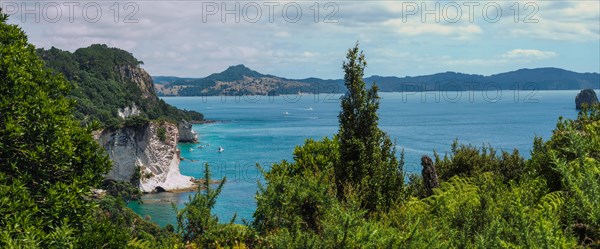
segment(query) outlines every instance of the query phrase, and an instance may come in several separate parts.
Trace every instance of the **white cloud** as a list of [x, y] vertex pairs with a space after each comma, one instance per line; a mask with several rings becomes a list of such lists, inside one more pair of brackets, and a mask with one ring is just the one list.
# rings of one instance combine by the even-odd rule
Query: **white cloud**
[[[285, 77], [298, 78], [313, 76], [328, 78], [340, 78], [340, 65], [348, 48], [359, 40], [373, 71], [381, 75], [397, 75], [403, 72], [413, 75], [432, 73], [448, 70], [478, 72], [499, 72], [500, 68], [550, 66], [563, 67], [578, 71], [599, 71], [600, 11], [598, 1], [524, 1], [515, 0], [511, 2], [499, 2], [503, 11], [502, 19], [496, 23], [486, 23], [481, 15], [482, 1], [475, 11], [474, 22], [470, 22], [464, 7], [461, 20], [453, 24], [442, 19], [438, 24], [433, 19], [422, 22], [420, 12], [403, 19], [401, 1], [378, 1], [365, 3], [356, 1], [336, 2], [339, 8], [333, 17], [338, 23], [323, 23], [324, 18], [332, 9], [324, 10], [322, 1], [317, 24], [314, 20], [315, 14], [310, 8], [315, 2], [299, 2], [303, 10], [302, 20], [297, 23], [285, 22], [281, 13], [284, 2], [280, 2], [274, 16], [274, 22], [270, 22], [265, 8], [260, 22], [250, 23], [243, 21], [222, 23], [219, 15], [214, 15], [205, 23], [202, 18], [202, 1], [138, 1], [139, 11], [134, 16], [139, 23], [122, 23], [128, 11], [121, 12], [120, 21], [116, 24], [111, 7], [114, 2], [100, 2], [104, 12], [101, 20], [96, 23], [87, 23], [80, 14], [70, 23], [65, 15], [59, 23], [31, 22], [21, 23], [19, 15], [11, 16], [11, 22], [19, 25], [27, 32], [30, 42], [47, 48], [53, 46], [71, 51], [95, 43], [103, 43], [130, 51], [139, 59], [145, 61], [145, 67], [151, 75], [205, 76], [236, 64], [244, 64], [259, 71]], [[528, 12], [522, 9], [529, 2], [537, 4], [539, 8], [535, 16], [539, 23], [523, 23]], [[514, 22], [512, 6], [518, 1], [521, 10], [518, 24]], [[82, 1], [75, 13], [81, 13]], [[561, 60], [551, 60], [560, 54]], [[529, 49], [533, 47], [548, 51]], [[442, 7], [446, 4], [438, 0]]]
[[399, 33], [405, 35], [413, 36], [429, 34], [433, 35], [456, 36], [462, 37], [473, 34], [477, 34], [482, 33], [482, 29], [478, 26], [474, 24], [451, 24], [429, 23], [413, 23], [415, 22], [409, 23], [404, 22], [401, 18], [391, 19], [383, 22], [383, 26], [386, 26]]
[[280, 32], [276, 32], [274, 35], [275, 37], [282, 38], [286, 38], [291, 37], [291, 34], [289, 32], [283, 31], [278, 31]]
[[501, 55], [501, 57], [505, 58], [514, 59], [547, 59], [552, 58], [557, 56], [557, 53], [550, 51], [544, 51], [533, 49], [513, 49]]
[[[523, 10], [517, 15], [519, 22], [515, 23], [513, 18], [508, 18], [502, 19], [503, 23], [502, 29], [507, 30], [512, 37], [522, 38], [527, 37], [544, 40], [557, 41], [571, 41], [575, 42], [598, 41], [600, 38], [600, 2], [596, 1], [534, 1], [529, 3], [536, 7]], [[524, 8], [526, 3], [521, 1], [519, 7]], [[536, 22], [524, 22], [527, 18]]]
[[307, 58], [313, 58], [318, 56], [319, 54], [320, 53], [306, 51], [302, 53], [302, 57]]
[[565, 8], [561, 10], [561, 13], [566, 16], [579, 17], [594, 16], [598, 17], [599, 15], [598, 9], [599, 5], [599, 2], [595, 1], [575, 1], [572, 6]]
[[532, 49], [514, 49], [504, 53], [486, 58], [457, 58], [448, 55], [437, 58], [441, 63], [450, 66], [479, 66], [483, 65], [494, 66], [502, 66], [519, 64], [520, 65], [525, 66], [535, 61], [553, 58], [559, 55], [555, 52]]

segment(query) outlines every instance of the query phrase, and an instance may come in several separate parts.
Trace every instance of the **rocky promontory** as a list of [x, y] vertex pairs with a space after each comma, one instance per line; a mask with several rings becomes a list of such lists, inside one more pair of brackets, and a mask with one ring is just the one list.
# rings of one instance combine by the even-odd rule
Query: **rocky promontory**
[[592, 89], [582, 89], [577, 95], [575, 99], [576, 109], [578, 110], [582, 109], [583, 104], [587, 104], [587, 106], [590, 106], [596, 103], [598, 103], [598, 98], [594, 90]]
[[177, 146], [179, 139], [179, 133], [177, 125], [167, 122], [150, 122], [145, 125], [129, 127], [125, 127], [113, 130], [107, 129], [97, 133], [95, 138], [106, 151], [113, 163], [113, 167], [105, 178], [118, 181], [139, 181], [139, 187], [144, 192], [150, 192], [173, 191], [194, 188], [195, 185], [193, 177], [182, 175], [179, 170], [180, 156], [180, 152]]
[[76, 104], [74, 115], [84, 125], [98, 124], [104, 129], [94, 133], [96, 140], [106, 151], [114, 166], [105, 178], [112, 180], [130, 182], [145, 192], [182, 190], [193, 187], [192, 177], [181, 175], [179, 169], [180, 157], [177, 145], [181, 137], [184, 142], [193, 141], [195, 136], [191, 125], [183, 125], [180, 133], [178, 120], [185, 120], [191, 123], [204, 121], [203, 115], [197, 112], [179, 109], [158, 98], [152, 77], [142, 68], [143, 62], [137, 59], [129, 52], [102, 44], [93, 44], [88, 47], [78, 49], [74, 52], [64, 51], [53, 47], [47, 50], [41, 49], [36, 52], [45, 60], [45, 65], [55, 72], [63, 74], [75, 87], [71, 93]]

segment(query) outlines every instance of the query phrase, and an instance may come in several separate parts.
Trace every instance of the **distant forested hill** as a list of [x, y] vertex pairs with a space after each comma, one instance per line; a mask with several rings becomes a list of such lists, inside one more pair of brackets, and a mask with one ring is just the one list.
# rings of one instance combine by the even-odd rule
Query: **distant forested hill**
[[487, 76], [472, 74], [467, 74], [452, 72], [448, 72], [422, 76], [400, 78], [395, 76], [390, 77], [374, 76], [367, 78], [367, 82], [376, 82], [382, 91], [393, 92], [409, 91], [456, 90], [481, 90], [492, 89], [561, 90], [577, 90], [587, 88], [600, 88], [600, 74], [596, 73], [579, 73], [557, 68], [538, 68], [534, 69], [521, 69], [514, 71]]
[[[330, 81], [318, 79], [312, 80], [307, 79], [303, 80], [298, 80], [288, 79], [276, 76], [263, 74], [250, 69], [243, 65], [232, 66], [220, 73], [215, 73], [203, 78], [189, 79], [158, 76], [153, 78], [162, 80], [163, 84], [156, 85], [157, 93], [164, 96], [201, 96], [224, 95], [270, 95], [324, 92], [334, 93], [341, 92], [340, 87], [343, 86], [343, 82], [338, 80]], [[171, 81], [167, 82], [164, 81], [171, 78]]]
[[45, 62], [46, 66], [57, 72], [62, 73], [72, 85], [71, 98], [76, 101], [76, 117], [86, 123], [98, 121], [105, 126], [121, 125], [128, 116], [136, 116], [145, 119], [169, 119], [173, 121], [179, 121], [183, 119], [193, 121], [203, 121], [203, 115], [193, 111], [180, 110], [166, 103], [157, 97], [152, 78], [140, 66], [142, 62], [137, 60], [133, 55], [126, 51], [96, 44], [85, 48], [81, 48], [72, 53], [68, 51], [64, 51], [53, 47], [48, 50], [38, 49], [37, 52]]
[[[372, 76], [364, 79], [369, 84], [375, 82], [383, 92], [423, 91], [452, 91], [475, 90], [507, 89], [542, 90], [577, 90], [587, 88], [600, 89], [600, 73], [579, 73], [557, 68], [537, 68], [535, 69], [524, 69], [487, 76], [452, 72], [439, 73], [430, 75], [410, 77], [382, 76]], [[220, 73], [212, 74], [204, 78], [184, 78], [156, 76], [154, 80], [162, 82], [156, 86], [158, 95], [175, 96], [200, 96], [223, 95], [269, 95], [307, 93], [343, 93], [345, 90], [342, 79], [321, 79], [317, 78], [297, 79], [291, 79], [270, 75], [261, 74], [242, 65], [232, 66]]]

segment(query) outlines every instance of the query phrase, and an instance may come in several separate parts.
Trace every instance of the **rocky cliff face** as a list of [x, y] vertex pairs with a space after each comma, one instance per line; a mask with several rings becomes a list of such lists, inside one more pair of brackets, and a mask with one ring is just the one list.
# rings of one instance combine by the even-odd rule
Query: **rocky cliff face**
[[585, 89], [580, 91], [581, 92], [577, 94], [575, 101], [576, 105], [576, 109], [580, 110], [581, 108], [582, 110], [582, 106], [584, 103], [590, 106], [593, 104], [598, 103], [598, 98], [594, 90], [592, 89]]
[[96, 135], [96, 139], [106, 150], [113, 162], [113, 167], [107, 175], [107, 179], [119, 181], [129, 181], [135, 177], [140, 177], [140, 187], [143, 192], [170, 191], [171, 190], [188, 189], [194, 187], [193, 178], [188, 176], [181, 175], [179, 168], [180, 158], [177, 143], [179, 139], [179, 132], [177, 126], [173, 124], [166, 123], [151, 122], [143, 127], [127, 127], [111, 131], [105, 130]]
[[142, 98], [147, 99], [147, 98], [154, 99], [158, 99], [155, 93], [155, 88], [151, 76], [143, 69], [139, 67], [128, 65], [122, 65], [117, 68], [118, 73], [120, 77], [122, 82], [131, 82], [137, 85], [141, 91], [142, 95]]
[[181, 120], [178, 125], [179, 133], [179, 142], [188, 143], [197, 143], [198, 141], [198, 137], [197, 133], [193, 130], [193, 125], [185, 120]]
[[[142, 68], [128, 65], [123, 65], [117, 69], [120, 79], [124, 82], [130, 82], [136, 84], [142, 93], [142, 98], [149, 99], [147, 98], [158, 100], [158, 98], [155, 93], [156, 90], [151, 76]], [[181, 120], [178, 125], [179, 134], [179, 142], [188, 143], [198, 143], [198, 138], [197, 133], [192, 128], [192, 124], [185, 120]], [[141, 110], [132, 102], [131, 107], [120, 108], [118, 111], [118, 115], [122, 118], [126, 118], [132, 116], [141, 114]]]

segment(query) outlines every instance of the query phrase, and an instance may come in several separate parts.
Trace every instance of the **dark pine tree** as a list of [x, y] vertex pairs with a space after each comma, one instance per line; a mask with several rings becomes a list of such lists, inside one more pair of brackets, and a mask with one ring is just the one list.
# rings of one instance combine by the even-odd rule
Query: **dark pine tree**
[[342, 98], [341, 103], [342, 110], [339, 115], [339, 127], [340, 161], [335, 168], [336, 184], [338, 195], [343, 200], [349, 187], [355, 190], [360, 197], [362, 206], [371, 211], [388, 208], [398, 195], [403, 183], [401, 168], [395, 154], [395, 145], [386, 133], [379, 129], [377, 112], [379, 105], [378, 87], [374, 84], [368, 91], [363, 78], [365, 68], [367, 64], [364, 54], [359, 51], [358, 42], [355, 47], [349, 50], [347, 54], [347, 61], [342, 64], [345, 74], [344, 79], [347, 92]]

